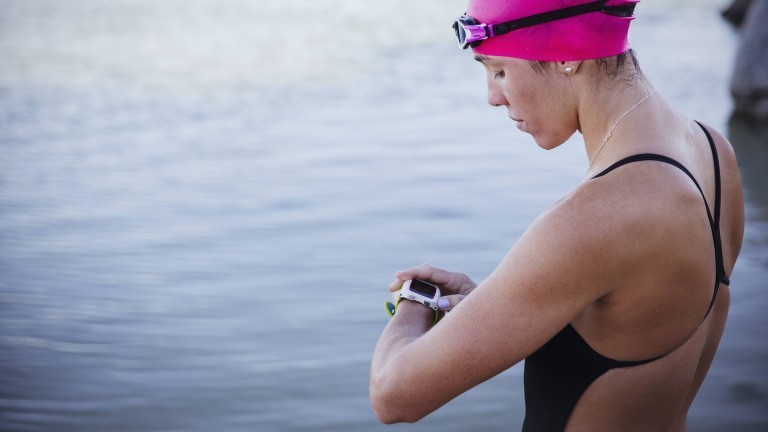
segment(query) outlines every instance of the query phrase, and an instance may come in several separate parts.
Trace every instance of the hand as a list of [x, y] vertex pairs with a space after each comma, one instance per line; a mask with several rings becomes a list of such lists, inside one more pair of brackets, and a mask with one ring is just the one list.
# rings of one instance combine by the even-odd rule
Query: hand
[[438, 303], [441, 311], [448, 311], [454, 307], [478, 285], [465, 274], [449, 271], [433, 267], [428, 264], [423, 264], [417, 267], [396, 272], [396, 278], [388, 287], [389, 291], [394, 292], [400, 289], [404, 281], [410, 279], [417, 279], [432, 283], [438, 286], [441, 291], [441, 297]]

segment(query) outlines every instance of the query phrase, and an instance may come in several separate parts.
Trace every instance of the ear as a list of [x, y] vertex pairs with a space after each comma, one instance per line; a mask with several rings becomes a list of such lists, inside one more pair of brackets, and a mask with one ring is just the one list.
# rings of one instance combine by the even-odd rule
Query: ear
[[576, 74], [582, 62], [580, 59], [576, 61], [561, 61], [557, 63], [559, 72], [569, 76]]

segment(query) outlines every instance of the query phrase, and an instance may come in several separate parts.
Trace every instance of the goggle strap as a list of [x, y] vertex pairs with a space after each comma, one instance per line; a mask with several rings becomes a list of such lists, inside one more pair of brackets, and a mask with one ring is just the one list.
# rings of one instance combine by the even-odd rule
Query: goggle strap
[[606, 0], [598, 0], [598, 1], [542, 13], [511, 21], [490, 26], [488, 33], [492, 36], [497, 36], [519, 29], [571, 17], [593, 12], [602, 12], [613, 16], [624, 17], [631, 17], [635, 8], [635, 3], [617, 6], [605, 6]]

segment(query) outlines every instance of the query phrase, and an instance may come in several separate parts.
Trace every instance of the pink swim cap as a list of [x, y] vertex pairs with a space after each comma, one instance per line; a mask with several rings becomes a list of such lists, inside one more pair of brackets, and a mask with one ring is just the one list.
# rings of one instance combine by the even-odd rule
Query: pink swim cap
[[[584, 14], [513, 30], [508, 33], [486, 39], [472, 50], [477, 54], [510, 57], [528, 60], [543, 61], [564, 61], [593, 59], [612, 56], [625, 52], [630, 48], [627, 38], [629, 26], [634, 17], [615, 16], [604, 12], [591, 12]], [[485, 24], [498, 24], [546, 12], [594, 2], [594, 0], [469, 0], [466, 14]], [[635, 4], [641, 0], [605, 0], [604, 6], [617, 6]]]

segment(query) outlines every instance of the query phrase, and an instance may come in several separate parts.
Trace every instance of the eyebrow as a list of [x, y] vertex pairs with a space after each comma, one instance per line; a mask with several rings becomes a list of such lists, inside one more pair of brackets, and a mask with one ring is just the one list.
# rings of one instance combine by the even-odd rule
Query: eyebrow
[[477, 61], [481, 63], [483, 63], [488, 60], [490, 58], [484, 55], [475, 55], [474, 58]]

